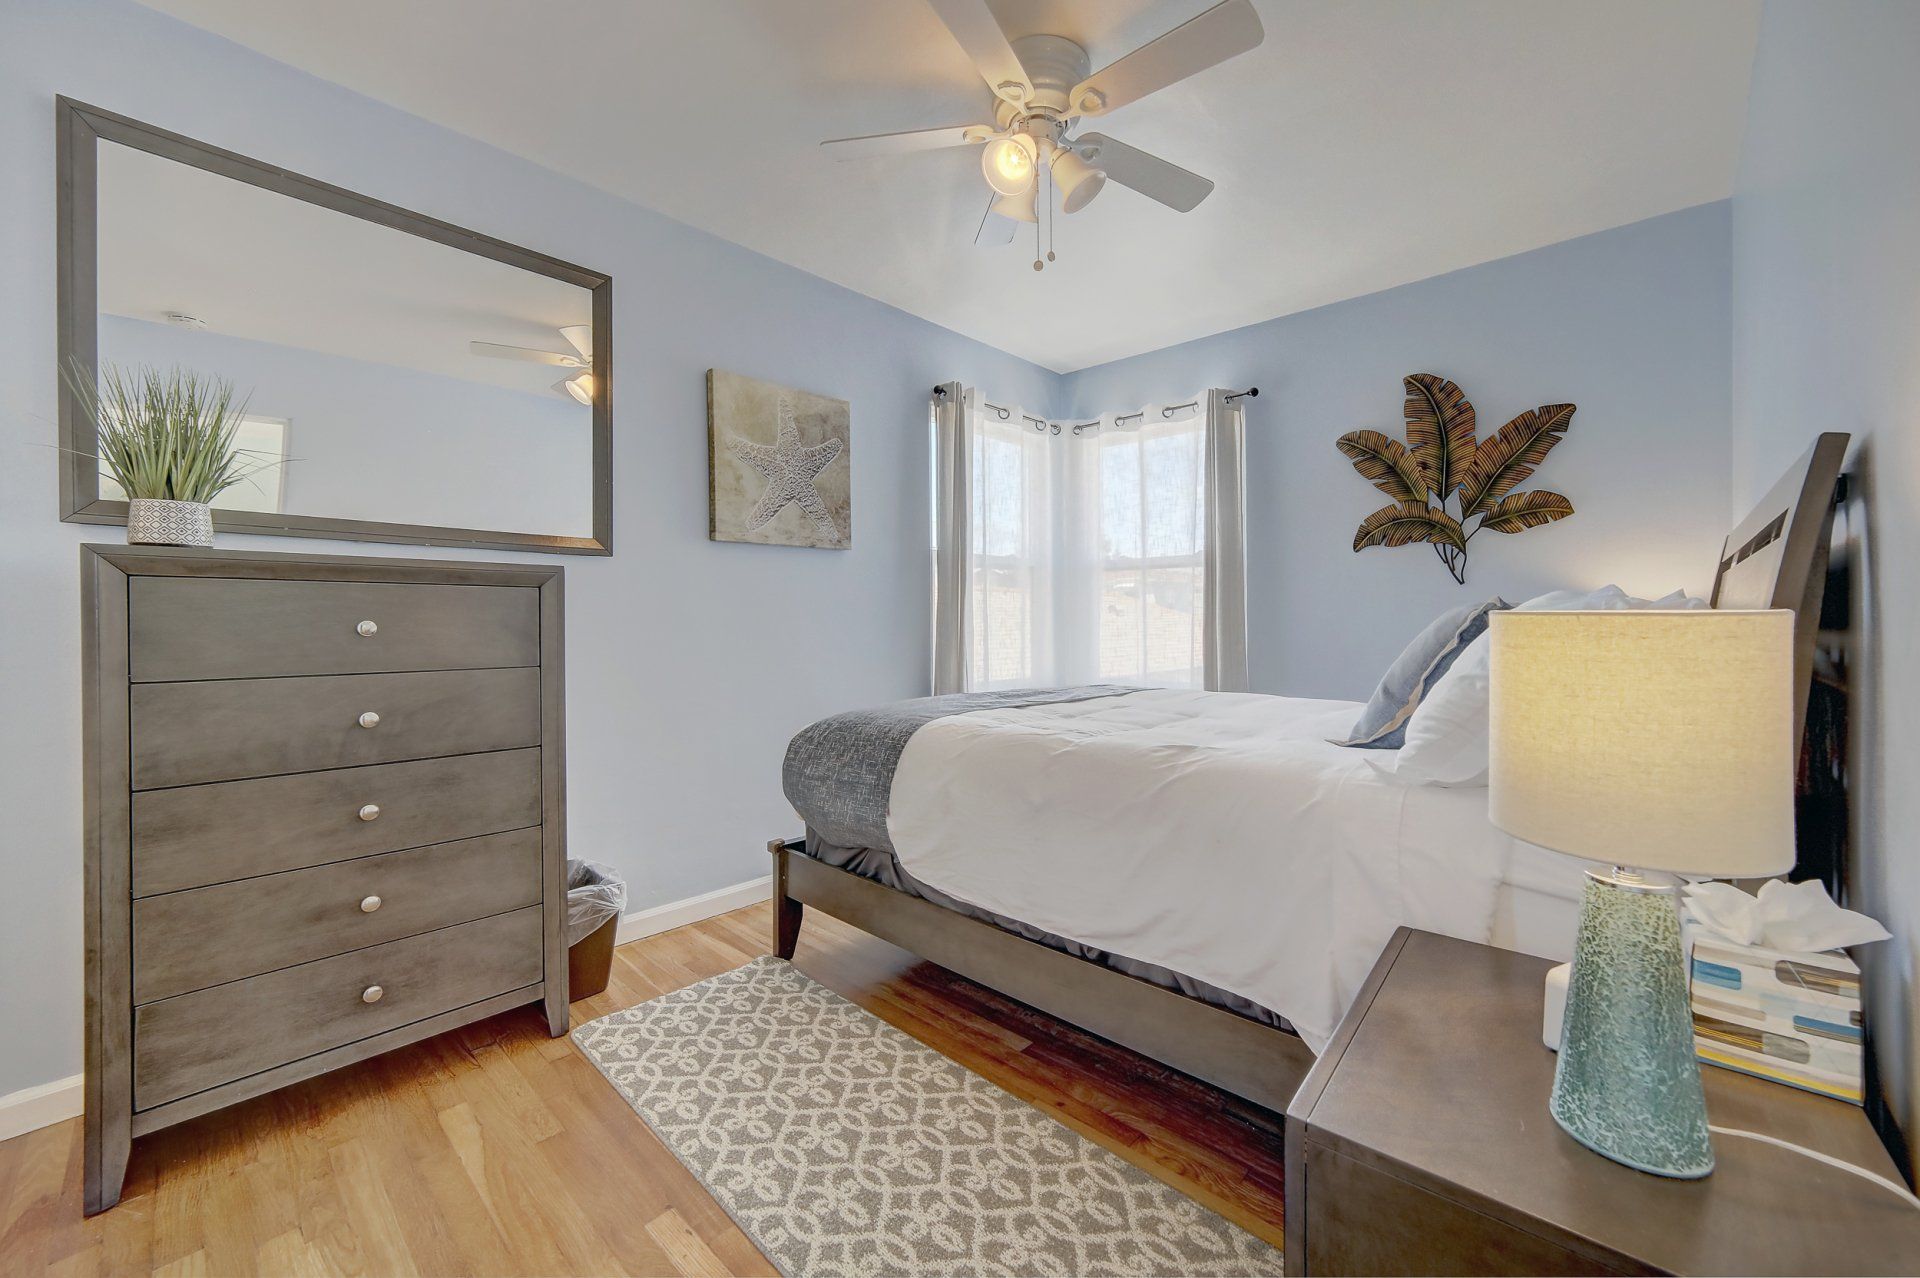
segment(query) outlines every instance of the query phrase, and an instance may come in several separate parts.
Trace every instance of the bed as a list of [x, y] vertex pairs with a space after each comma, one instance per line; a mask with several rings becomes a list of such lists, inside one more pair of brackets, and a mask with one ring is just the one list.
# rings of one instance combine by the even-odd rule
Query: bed
[[[773, 841], [776, 952], [790, 958], [809, 905], [1009, 995], [1271, 1109], [1280, 1110], [1358, 992], [1380, 948], [1401, 924], [1560, 959], [1572, 948], [1581, 866], [1513, 840], [1487, 822], [1485, 789], [1407, 785], [1380, 767], [1379, 752], [1334, 746], [1361, 708], [1358, 703], [1164, 689], [1091, 688], [963, 700], [932, 698], [825, 720], [795, 738], [785, 780], [808, 829], [803, 839]], [[1827, 433], [1723, 543], [1711, 603], [1719, 607], [1782, 607], [1796, 610], [1796, 670], [1804, 703], [1820, 612], [1833, 496], [1847, 436]], [[796, 757], [816, 773], [795, 782]]]

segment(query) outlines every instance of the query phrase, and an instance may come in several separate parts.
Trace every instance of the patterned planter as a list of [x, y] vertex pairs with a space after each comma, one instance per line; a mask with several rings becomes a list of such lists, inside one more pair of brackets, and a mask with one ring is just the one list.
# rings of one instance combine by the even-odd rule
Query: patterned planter
[[213, 543], [213, 524], [210, 504], [162, 499], [136, 499], [128, 501], [127, 540], [129, 544], [147, 544], [194, 547], [210, 547]]

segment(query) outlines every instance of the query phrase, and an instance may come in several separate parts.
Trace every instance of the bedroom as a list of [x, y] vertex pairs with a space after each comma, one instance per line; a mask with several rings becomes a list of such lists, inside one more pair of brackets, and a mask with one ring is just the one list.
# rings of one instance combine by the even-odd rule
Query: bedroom
[[[1408, 644], [1450, 609], [1571, 592], [1708, 598], [1728, 539], [1826, 432], [1847, 435], [1824, 626], [1795, 600], [1799, 630], [1845, 658], [1845, 721], [1803, 713], [1844, 783], [1799, 794], [1798, 856], [1827, 851], [1836, 899], [1892, 933], [1858, 947], [1860, 1105], [1702, 1066], [1715, 1127], [1765, 1126], [1910, 1183], [1920, 1103], [1920, 875], [1903, 847], [1916, 812], [1914, 552], [1920, 307], [1917, 9], [1883, 2], [1230, 5], [1214, 59], [1179, 57], [1162, 92], [1023, 134], [1037, 221], [992, 220], [980, 144], [837, 162], [821, 141], [902, 130], [990, 125], [1005, 75], [1044, 95], [1062, 75], [1058, 44], [990, 80], [979, 49], [1042, 34], [1077, 42], [1091, 73], [1210, 11], [1207, 0], [993, 0], [859, 0], [522, 6], [4, 0], [0, 5], [5, 584], [0, 969], [0, 1271], [985, 1272], [999, 1233], [953, 1239], [951, 1198], [867, 1212], [802, 1131], [732, 1147], [735, 1181], [698, 1151], [732, 1119], [673, 1130], [608, 1073], [601, 1035], [726, 972], [775, 973], [829, 1046], [873, 1033], [835, 994], [906, 1032], [890, 1071], [929, 1070], [996, 1120], [946, 1153], [1010, 1175], [1022, 1201], [1114, 1178], [1141, 1228], [1063, 1259], [1061, 1229], [1039, 1224], [1014, 1272], [1200, 1271], [1208, 1256], [1140, 1250], [1158, 1212], [1235, 1251], [1219, 1271], [1388, 1270], [1555, 1269], [1436, 1214], [1459, 1205], [1598, 1268], [1736, 1269], [1764, 1245], [1781, 1269], [1920, 1269], [1901, 1198], [1794, 1152], [1715, 1134], [1716, 1172], [1693, 1184], [1620, 1166], [1549, 1121], [1540, 970], [1573, 952], [1582, 867], [1558, 853], [1451, 877], [1463, 847], [1511, 847], [1482, 785], [1409, 785], [1342, 740]], [[1392, 1085], [1366, 1154], [1419, 1202], [1324, 1191], [1286, 1157], [1363, 1133], [1319, 1128], [1298, 1087], [1308, 1066], [1384, 1067], [1390, 1041], [1339, 1035], [1400, 923], [1470, 941], [1454, 957], [1504, 972], [1514, 1015], [1448, 1086]], [[1153, 969], [1185, 991], [1008, 932], [769, 843], [805, 833], [781, 775], [795, 734], [835, 716], [971, 685], [1143, 683], [1188, 689], [968, 712], [915, 726], [880, 797], [904, 823], [849, 849], [933, 887], [977, 873], [975, 908]], [[217, 513], [212, 550], [132, 546], [64, 358], [230, 380], [270, 465]], [[1562, 494], [1575, 513], [1471, 545], [1460, 582], [1432, 543], [1354, 547], [1356, 526], [1390, 500], [1336, 442], [1372, 430], [1419, 452], [1404, 405], [1416, 373], [1453, 385], [1477, 409], [1476, 445], [1531, 409], [1576, 406], [1519, 490]], [[300, 808], [285, 797], [173, 826], [173, 879], [142, 884], [143, 806], [485, 755], [502, 769], [434, 801], [463, 815], [514, 799], [526, 815], [462, 828], [492, 860], [429, 876], [405, 805], [450, 791], [393, 772], [392, 797], [345, 793], [346, 832], [269, 834]], [[409, 1014], [405, 985], [371, 972], [343, 1010], [266, 997], [205, 1020], [155, 1012], [438, 929], [440, 897], [508, 891], [458, 919], [534, 919], [539, 933], [432, 951], [457, 976], [530, 961], [531, 975]], [[463, 671], [459, 746], [409, 748], [400, 704], [364, 703], [304, 755], [263, 698], [314, 680], [408, 680]], [[1352, 879], [1263, 901], [1292, 827], [1326, 831], [1321, 870], [1424, 836], [1473, 925], [1436, 916], [1453, 896]], [[1114, 706], [1210, 696], [1327, 705], [1313, 725], [1228, 727], [1163, 711], [1152, 739], [1174, 778], [1097, 769]], [[328, 591], [472, 591], [524, 601], [409, 629], [311, 639], [298, 624]], [[567, 1006], [564, 858], [603, 864], [624, 883], [607, 990]], [[531, 516], [535, 448], [430, 431], [454, 379], [519, 425], [552, 411], [565, 477]], [[978, 668], [968, 610], [933, 602], [977, 549], [1021, 614], [1018, 679]], [[845, 1213], [848, 1256], [806, 1252], [745, 1200], [778, 1171]], [[1729, 794], [1688, 793], [1631, 828], [1568, 787], [1547, 805], [1646, 855]], [[1835, 1203], [1716, 1233], [1697, 1204], [1746, 1183]], [[171, 742], [139, 778], [142, 699], [230, 688], [227, 727], [149, 712]], [[178, 909], [276, 884], [295, 929]], [[228, 217], [252, 207], [304, 248], [273, 278]], [[749, 530], [775, 470], [799, 457], [832, 535], [798, 498]], [[1286, 791], [1262, 741], [1338, 762], [1320, 790]], [[1808, 534], [1763, 545], [1774, 581], [1812, 582], [1815, 501]], [[1045, 820], [1127, 837], [1036, 865]], [[873, 1139], [919, 1141], [962, 1101], [934, 1092]], [[355, 880], [376, 859], [431, 882], [419, 906]], [[132, 626], [101, 626], [101, 581], [133, 564]], [[1036, 461], [1013, 486], [942, 429]], [[1105, 134], [1211, 182], [1197, 188], [1081, 139]], [[307, 917], [316, 872], [338, 876], [347, 919]], [[721, 1087], [727, 1074], [680, 1043], [647, 1054]], [[827, 1125], [888, 1118], [818, 1082]], [[266, 345], [337, 361], [297, 382], [266, 361]], [[202, 593], [210, 587], [298, 592], [274, 609]], [[470, 357], [470, 342], [546, 351], [549, 363]], [[1429, 815], [1379, 835], [1381, 793]], [[1196, 814], [1178, 787], [1220, 783], [1233, 801]], [[1075, 160], [1110, 180], [1071, 215]], [[1099, 603], [1134, 624], [1104, 663]], [[1451, 1113], [1476, 1137], [1407, 1148]], [[163, 924], [186, 939], [141, 982]], [[380, 315], [321, 333], [319, 320], [379, 301]], [[1708, 686], [1703, 672], [1661, 688], [1675, 705]], [[1702, 710], [1693, 729], [1715, 741], [1735, 716]], [[392, 1040], [323, 1024], [356, 1013]], [[1479, 986], [1429, 965], [1441, 995]], [[483, 869], [538, 864], [531, 886]], [[1508, 1125], [1546, 1143], [1500, 1150]], [[1255, 772], [1234, 784], [1199, 756]]]

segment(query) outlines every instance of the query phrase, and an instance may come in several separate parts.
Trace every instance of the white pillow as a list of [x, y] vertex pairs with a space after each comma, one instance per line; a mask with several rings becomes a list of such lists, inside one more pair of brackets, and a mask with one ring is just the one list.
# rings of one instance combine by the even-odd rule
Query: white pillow
[[[1490, 638], [1484, 634], [1469, 644], [1419, 705], [1407, 726], [1403, 747], [1394, 754], [1393, 775], [1408, 783], [1447, 786], [1483, 786], [1487, 783], [1489, 739]], [[1518, 604], [1515, 611], [1548, 611], [1706, 608], [1707, 602], [1676, 591], [1655, 601], [1636, 598], [1611, 585], [1593, 592], [1555, 591]]]

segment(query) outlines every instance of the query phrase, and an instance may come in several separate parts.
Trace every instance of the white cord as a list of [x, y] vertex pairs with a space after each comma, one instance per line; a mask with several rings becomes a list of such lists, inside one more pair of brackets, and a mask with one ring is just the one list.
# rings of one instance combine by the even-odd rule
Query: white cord
[[1742, 1137], [1784, 1148], [1871, 1181], [1904, 1199], [1911, 1207], [1920, 1208], [1920, 1199], [1899, 1183], [1863, 1168], [1817, 1151], [1770, 1136], [1755, 1132], [1709, 1125], [1709, 1131], [1721, 1135]]

